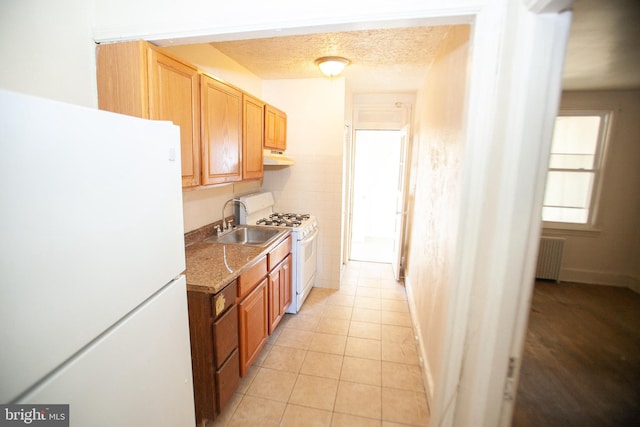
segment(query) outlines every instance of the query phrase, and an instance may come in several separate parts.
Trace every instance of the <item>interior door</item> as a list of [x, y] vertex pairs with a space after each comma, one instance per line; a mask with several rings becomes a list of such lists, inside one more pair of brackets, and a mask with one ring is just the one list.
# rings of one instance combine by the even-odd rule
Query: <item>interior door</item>
[[407, 127], [403, 127], [400, 137], [400, 161], [398, 169], [398, 182], [396, 198], [396, 207], [393, 250], [392, 263], [393, 274], [395, 279], [399, 280], [402, 274], [403, 262], [404, 234], [406, 214], [405, 201], [406, 175], [407, 149]]

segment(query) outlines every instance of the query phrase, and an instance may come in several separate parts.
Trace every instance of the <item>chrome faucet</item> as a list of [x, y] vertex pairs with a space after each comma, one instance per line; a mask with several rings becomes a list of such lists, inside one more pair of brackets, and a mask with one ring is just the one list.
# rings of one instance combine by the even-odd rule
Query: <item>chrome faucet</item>
[[225, 217], [225, 212], [226, 208], [229, 203], [237, 203], [242, 207], [244, 208], [246, 213], [247, 208], [244, 202], [239, 199], [235, 198], [234, 198], [227, 200], [224, 204], [222, 210], [222, 230], [218, 230], [218, 235], [224, 234], [225, 231], [230, 231], [231, 227], [231, 221], [227, 224]]

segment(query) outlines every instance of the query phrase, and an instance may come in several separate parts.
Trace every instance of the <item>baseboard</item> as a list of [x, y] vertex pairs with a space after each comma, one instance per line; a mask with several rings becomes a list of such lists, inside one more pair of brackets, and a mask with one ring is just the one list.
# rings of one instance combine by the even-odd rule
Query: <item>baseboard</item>
[[625, 287], [630, 289], [637, 293], [640, 293], [640, 278], [622, 274], [603, 271], [563, 268], [560, 274], [560, 280], [564, 282], [570, 282], [610, 286], [621, 287]]
[[433, 399], [434, 389], [433, 376], [427, 359], [419, 321], [416, 316], [417, 310], [415, 304], [415, 299], [412, 293], [412, 289], [409, 278], [405, 277], [404, 280], [408, 303], [410, 316], [413, 327], [421, 367], [422, 367], [422, 374], [428, 407], [433, 408]]

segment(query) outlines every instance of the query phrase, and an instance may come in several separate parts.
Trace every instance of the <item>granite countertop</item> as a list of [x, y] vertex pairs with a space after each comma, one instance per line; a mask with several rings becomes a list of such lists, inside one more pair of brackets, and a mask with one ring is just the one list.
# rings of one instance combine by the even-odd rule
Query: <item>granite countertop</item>
[[250, 267], [264, 255], [270, 251], [291, 232], [287, 229], [283, 229], [280, 236], [270, 246], [262, 247], [234, 244], [207, 243], [201, 240], [185, 247], [186, 259], [186, 278], [188, 290], [212, 293], [216, 293]]

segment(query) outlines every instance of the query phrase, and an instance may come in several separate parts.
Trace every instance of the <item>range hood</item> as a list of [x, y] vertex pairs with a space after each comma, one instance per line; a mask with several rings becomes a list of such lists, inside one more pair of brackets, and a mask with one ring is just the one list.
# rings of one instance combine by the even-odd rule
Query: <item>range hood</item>
[[294, 160], [286, 156], [283, 151], [271, 150], [263, 150], [263, 164], [267, 166], [287, 166], [295, 164]]

